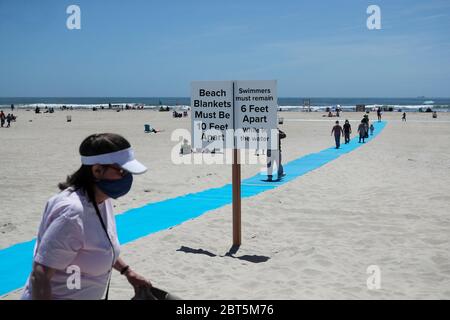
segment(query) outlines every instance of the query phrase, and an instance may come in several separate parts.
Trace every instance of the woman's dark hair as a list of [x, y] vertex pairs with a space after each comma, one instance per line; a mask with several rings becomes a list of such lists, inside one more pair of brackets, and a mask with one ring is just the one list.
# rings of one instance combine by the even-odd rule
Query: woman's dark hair
[[[108, 133], [101, 133], [99, 134], [93, 134], [84, 139], [79, 148], [79, 152], [81, 156], [91, 156], [113, 152], [129, 148], [131, 145], [127, 140], [118, 134]], [[81, 189], [87, 192], [90, 201], [94, 202], [94, 191], [93, 187], [94, 181], [94, 177], [92, 173], [92, 165], [82, 165], [79, 169], [71, 175], [67, 176], [66, 181], [58, 184], [59, 190], [64, 190], [69, 187], [71, 187], [75, 190]]]

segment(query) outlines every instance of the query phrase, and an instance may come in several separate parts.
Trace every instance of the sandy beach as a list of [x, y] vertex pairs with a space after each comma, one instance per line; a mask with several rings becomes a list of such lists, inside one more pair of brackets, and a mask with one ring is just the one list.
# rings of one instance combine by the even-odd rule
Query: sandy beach
[[[237, 252], [228, 254], [232, 245], [231, 204], [174, 227], [139, 239], [122, 247], [122, 257], [138, 272], [149, 278], [153, 284], [186, 299], [450, 299], [450, 216], [448, 210], [450, 206], [450, 113], [439, 113], [436, 120], [428, 113], [408, 113], [406, 123], [401, 122], [401, 112], [385, 112], [382, 119], [387, 121], [385, 129], [374, 140], [326, 165], [275, 189], [242, 201], [243, 237], [242, 245]], [[85, 137], [96, 132], [112, 132], [120, 134], [129, 140], [137, 156], [150, 169], [145, 175], [135, 177], [133, 188], [130, 193], [114, 202], [116, 214], [150, 203], [231, 183], [231, 165], [174, 165], [171, 160], [171, 152], [178, 142], [170, 140], [172, 132], [178, 128], [190, 129], [190, 117], [173, 119], [171, 113], [141, 110], [93, 112], [89, 110], [57, 111], [52, 114], [37, 114], [23, 109], [13, 113], [19, 117], [9, 128], [0, 129], [1, 144], [0, 169], [0, 249], [35, 238], [46, 200], [58, 191], [56, 185], [80, 166], [78, 146]], [[282, 146], [284, 163], [332, 146], [334, 142], [330, 134], [335, 118], [323, 117], [324, 113], [280, 112], [285, 121], [280, 127], [287, 135]], [[112, 278], [110, 299], [131, 299], [134, 290], [116, 271]], [[373, 264], [381, 269], [381, 289], [369, 290], [366, 283], [368, 276], [366, 270]], [[355, 136], [357, 124], [364, 113], [349, 112], [341, 114], [340, 120], [350, 119]], [[242, 165], [242, 179], [260, 172], [262, 165]], [[165, 131], [155, 134], [144, 134], [144, 123]], [[6, 299], [18, 299], [21, 293], [17, 290], [2, 297]], [[370, 121], [376, 120], [376, 113], [371, 112]], [[66, 115], [72, 115], [72, 122], [66, 122]]]

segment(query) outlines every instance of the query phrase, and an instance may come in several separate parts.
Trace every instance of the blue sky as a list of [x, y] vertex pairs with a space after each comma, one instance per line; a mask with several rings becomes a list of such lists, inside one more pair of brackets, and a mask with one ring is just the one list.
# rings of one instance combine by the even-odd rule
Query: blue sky
[[[131, 0], [127, 1], [85, 0], [44, 0], [36, 1], [14, 0], [0, 0], [0, 97], [21, 96], [93, 97], [110, 96], [139, 97], [162, 96], [190, 96], [190, 81], [195, 80], [278, 79], [279, 97], [414, 97], [419, 96], [450, 97], [450, 1], [379, 0], [313, 1], [192, 0], [176, 1]], [[367, 30], [367, 6], [374, 3], [381, 8], [381, 30]], [[68, 30], [66, 9], [71, 3], [81, 7], [81, 30]]]

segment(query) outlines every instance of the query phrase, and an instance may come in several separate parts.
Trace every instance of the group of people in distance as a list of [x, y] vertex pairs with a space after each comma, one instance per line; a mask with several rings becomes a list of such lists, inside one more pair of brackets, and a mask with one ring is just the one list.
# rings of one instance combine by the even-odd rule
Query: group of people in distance
[[[350, 136], [352, 132], [351, 126], [349, 120], [345, 120], [343, 127], [340, 126], [339, 121], [336, 121], [334, 127], [332, 128], [331, 135], [334, 134], [336, 146], [336, 150], [340, 148], [340, 142], [341, 136], [344, 136], [345, 144], [348, 144], [350, 141]], [[367, 114], [365, 114], [358, 127], [359, 139], [359, 143], [365, 143], [365, 139], [369, 137], [369, 130], [372, 136], [375, 128], [374, 128], [373, 124], [369, 124], [369, 118]], [[379, 114], [379, 120], [381, 118]]]
[[11, 122], [15, 122], [17, 117], [12, 114], [13, 113], [9, 114], [9, 112], [6, 116], [2, 110], [0, 110], [0, 124], [3, 129], [4, 126], [6, 121], [6, 128], [9, 128]]
[[177, 112], [175, 109], [172, 114], [173, 117], [176, 118], [186, 117], [188, 116], [188, 112], [186, 111], [181, 112]]

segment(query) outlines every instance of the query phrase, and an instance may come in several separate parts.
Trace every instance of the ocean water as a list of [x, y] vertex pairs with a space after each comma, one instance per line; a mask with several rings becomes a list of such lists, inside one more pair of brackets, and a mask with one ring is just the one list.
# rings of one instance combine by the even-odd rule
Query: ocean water
[[[110, 103], [114, 107], [129, 105], [130, 107], [137, 106], [142, 106], [146, 109], [157, 109], [161, 106], [168, 106], [172, 108], [188, 109], [190, 104], [190, 97], [83, 97], [66, 97], [62, 98], [52, 97], [12, 97], [10, 98], [0, 98], [0, 109], [9, 109], [12, 103], [16, 108], [33, 108], [37, 106], [42, 108], [49, 107], [59, 108], [64, 105], [64, 106], [76, 108], [84, 108], [101, 107], [108, 108]], [[450, 98], [436, 98], [428, 97], [406, 98], [359, 98], [355, 97], [335, 98], [319, 97], [315, 98], [291, 97], [282, 97], [278, 99], [279, 109], [282, 110], [300, 111], [304, 110], [304, 100], [310, 100], [311, 111], [322, 111], [328, 108], [334, 108], [337, 106], [344, 110], [353, 110], [357, 104], [362, 104], [369, 108], [375, 108], [379, 106], [391, 107], [396, 111], [400, 110], [407, 111], [424, 111], [429, 107], [434, 111], [442, 111], [446, 112], [450, 111]]]

